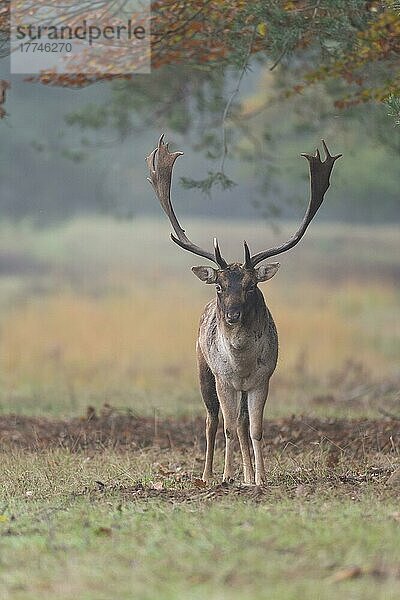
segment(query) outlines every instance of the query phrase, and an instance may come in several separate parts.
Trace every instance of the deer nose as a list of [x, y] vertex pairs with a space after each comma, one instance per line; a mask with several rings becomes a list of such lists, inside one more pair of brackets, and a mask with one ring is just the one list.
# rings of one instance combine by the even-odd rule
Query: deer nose
[[241, 316], [241, 311], [236, 309], [232, 310], [228, 310], [226, 315], [228, 322], [233, 323], [238, 322]]

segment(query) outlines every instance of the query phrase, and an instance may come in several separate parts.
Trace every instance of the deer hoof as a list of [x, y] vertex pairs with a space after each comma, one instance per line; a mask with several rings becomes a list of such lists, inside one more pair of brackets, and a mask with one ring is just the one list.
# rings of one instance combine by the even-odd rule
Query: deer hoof
[[254, 473], [250, 472], [251, 473], [246, 473], [244, 476], [244, 484], [249, 485], [254, 485], [255, 480], [254, 475]]
[[266, 484], [266, 479], [265, 475], [256, 475], [255, 480], [255, 485], [258, 486], [262, 486]]
[[235, 482], [235, 481], [234, 477], [225, 477], [224, 475], [223, 479], [223, 483], [228, 484], [234, 484]]

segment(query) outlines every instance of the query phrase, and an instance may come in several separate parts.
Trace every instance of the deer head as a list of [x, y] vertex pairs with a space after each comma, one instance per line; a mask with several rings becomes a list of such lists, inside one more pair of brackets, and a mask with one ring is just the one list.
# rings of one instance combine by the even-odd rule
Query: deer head
[[247, 268], [245, 264], [236, 263], [230, 264], [222, 269], [215, 269], [211, 267], [201, 266], [191, 267], [194, 273], [202, 282], [215, 284], [218, 308], [221, 315], [227, 324], [231, 326], [237, 324], [250, 320], [253, 310], [257, 306], [260, 292], [257, 288], [257, 284], [273, 277], [279, 268], [279, 262], [266, 264], [257, 268]]
[[157, 147], [146, 159], [150, 175], [148, 179], [152, 185], [164, 211], [169, 219], [175, 234], [171, 234], [172, 240], [182, 248], [215, 263], [217, 269], [210, 266], [196, 266], [191, 269], [200, 280], [208, 284], [215, 284], [218, 304], [227, 324], [232, 325], [243, 321], [260, 293], [256, 285], [271, 278], [278, 271], [279, 263], [269, 263], [256, 268], [260, 262], [289, 250], [299, 242], [323, 201], [326, 192], [330, 184], [330, 176], [335, 162], [342, 154], [332, 156], [324, 140], [322, 142], [326, 158], [322, 161], [318, 148], [314, 154], [301, 154], [308, 160], [310, 175], [310, 198], [307, 210], [299, 228], [287, 242], [260, 252], [252, 256], [248, 244], [244, 240], [244, 263], [228, 263], [222, 256], [217, 239], [214, 237], [214, 251], [210, 252], [201, 248], [190, 241], [175, 214], [171, 201], [171, 186], [173, 167], [176, 159], [184, 153], [180, 152], [169, 152], [168, 145], [164, 143], [164, 138], [162, 134]]

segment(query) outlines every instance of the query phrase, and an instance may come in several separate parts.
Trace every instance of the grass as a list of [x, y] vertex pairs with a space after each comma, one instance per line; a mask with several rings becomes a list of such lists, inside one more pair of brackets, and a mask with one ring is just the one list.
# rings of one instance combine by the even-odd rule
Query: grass
[[[394, 492], [377, 482], [338, 487], [339, 479], [335, 480], [343, 465], [338, 467], [330, 484], [323, 483], [329, 468], [324, 455], [301, 457], [294, 462], [291, 456], [269, 457], [268, 466], [272, 483], [265, 495], [256, 502], [249, 496], [236, 496], [233, 486], [222, 494], [207, 497], [195, 487], [200, 454], [163, 452], [153, 448], [133, 455], [106, 453], [91, 455], [75, 455], [61, 451], [2, 456], [1, 486], [4, 504], [0, 521], [2, 560], [1, 582], [2, 598], [106, 599], [116, 597], [123, 599], [238, 598], [336, 598], [341, 595], [351, 598], [387, 600], [398, 598], [400, 556], [398, 503]], [[165, 498], [163, 491], [194, 490], [193, 496]]]
[[[268, 486], [263, 490], [236, 486], [203, 488], [198, 479], [203, 457], [199, 447], [118, 451], [109, 447], [72, 452], [62, 448], [31, 451], [0, 451], [0, 600], [73, 599], [91, 600], [128, 599], [148, 600], [273, 598], [277, 600], [313, 599], [393, 600], [400, 595], [400, 564], [398, 488], [387, 483], [387, 473], [398, 468], [399, 452], [393, 441], [382, 450], [356, 455], [346, 454], [346, 443], [334, 457], [326, 445], [310, 444], [308, 450], [295, 454], [288, 445], [267, 455]], [[170, 245], [166, 221], [113, 222], [101, 220], [78, 220], [48, 231], [2, 225], [0, 241], [0, 413], [55, 416], [81, 416], [89, 405], [99, 409], [104, 403], [154, 417], [204, 414], [197, 386], [194, 343], [199, 315], [212, 290], [195, 280], [189, 270], [193, 258]], [[382, 410], [398, 416], [400, 334], [398, 278], [398, 232], [389, 227], [351, 227], [314, 224], [305, 242], [281, 261], [281, 271], [264, 289], [279, 329], [281, 353], [266, 413], [267, 418], [297, 414], [330, 417], [380, 417]], [[237, 256], [243, 237], [250, 239], [255, 250], [275, 240], [264, 224], [191, 222], [186, 224], [196, 241], [209, 243], [208, 231], [220, 231], [221, 244], [229, 256]], [[222, 473], [222, 448], [217, 447], [216, 471]], [[277, 237], [287, 238], [287, 227]]]
[[[0, 279], [0, 411], [63, 415], [81, 414], [89, 403], [98, 408], [105, 402], [120, 406], [129, 406], [136, 412], [151, 414], [156, 410], [162, 415], [193, 414], [203, 410], [198, 391], [194, 347], [197, 325], [202, 308], [214, 291], [194, 279], [189, 269], [193, 258], [169, 244], [166, 222], [141, 220], [132, 224], [82, 220], [48, 231], [4, 228], [0, 257], [3, 273]], [[398, 382], [398, 361], [400, 354], [400, 328], [396, 262], [398, 236], [389, 228], [352, 228], [314, 225], [308, 240], [289, 256], [281, 259], [282, 267], [277, 276], [263, 288], [279, 330], [281, 351], [278, 367], [271, 387], [269, 415], [280, 416], [297, 412], [326, 415], [377, 415], [374, 393], [385, 382]], [[233, 243], [245, 230], [255, 249], [265, 243], [266, 228], [252, 223], [219, 223], [218, 228], [227, 253], [235, 257], [240, 242]], [[190, 227], [197, 239], [201, 239], [211, 224], [194, 222]], [[388, 399], [380, 397], [384, 407], [392, 409], [394, 393], [390, 392]], [[353, 401], [354, 388], [361, 383], [366, 390]], [[321, 407], [320, 396], [331, 397], [335, 400]], [[349, 364], [353, 372], [353, 388], [349, 382]], [[284, 238], [287, 229], [277, 237]]]

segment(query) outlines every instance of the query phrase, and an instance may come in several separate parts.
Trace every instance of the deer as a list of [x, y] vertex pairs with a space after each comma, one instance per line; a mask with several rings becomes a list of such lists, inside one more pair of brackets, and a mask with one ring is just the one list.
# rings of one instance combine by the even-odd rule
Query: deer
[[248, 243], [244, 241], [244, 261], [229, 263], [222, 256], [217, 238], [213, 240], [213, 252], [201, 248], [190, 240], [178, 221], [171, 200], [171, 188], [173, 169], [176, 159], [184, 153], [179, 151], [171, 152], [162, 134], [157, 146], [146, 159], [149, 172], [148, 179], [174, 231], [171, 235], [172, 241], [183, 249], [212, 262], [214, 266], [193, 266], [192, 271], [204, 283], [215, 286], [216, 296], [207, 303], [201, 316], [196, 344], [196, 349], [200, 389], [206, 410], [205, 434], [206, 444], [204, 469], [202, 478], [207, 484], [213, 477], [213, 466], [215, 442], [221, 408], [223, 418], [225, 439], [225, 455], [223, 482], [232, 484], [235, 480], [234, 447], [238, 439], [241, 452], [244, 484], [261, 486], [267, 484], [263, 456], [263, 416], [269, 390], [270, 380], [276, 368], [278, 356], [278, 334], [273, 318], [258, 285], [271, 279], [278, 272], [279, 262], [270, 262], [257, 266], [262, 262], [289, 250], [299, 243], [322, 203], [330, 184], [330, 177], [334, 164], [341, 154], [331, 155], [326, 143], [322, 140], [325, 156], [323, 161], [318, 148], [314, 154], [300, 154], [309, 161], [310, 197], [307, 209], [298, 230], [286, 242], [251, 255]]

